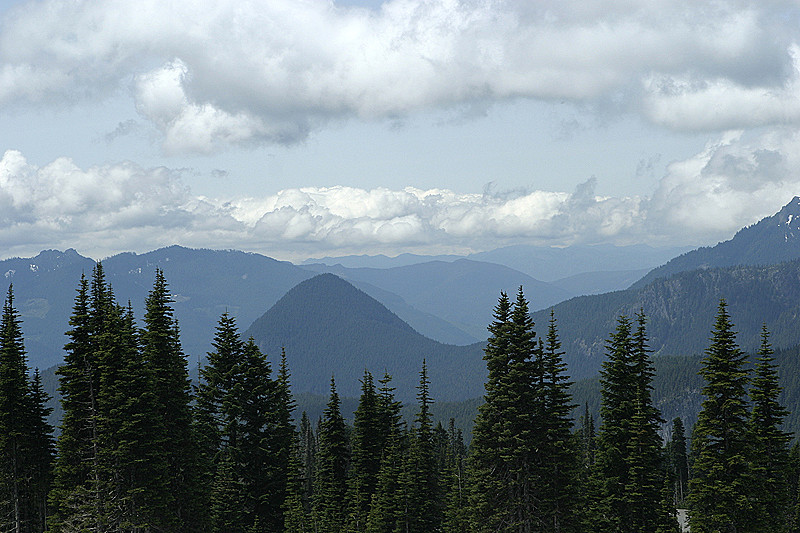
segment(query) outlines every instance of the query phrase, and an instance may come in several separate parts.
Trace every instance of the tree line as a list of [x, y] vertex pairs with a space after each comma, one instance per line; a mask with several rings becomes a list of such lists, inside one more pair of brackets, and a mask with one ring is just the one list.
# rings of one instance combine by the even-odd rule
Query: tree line
[[63, 416], [57, 441], [47, 421], [47, 400], [38, 373], [27, 366], [20, 318], [9, 286], [0, 327], [0, 530], [19, 532], [289, 532], [293, 533], [510, 532], [677, 532], [676, 508], [688, 508], [692, 531], [797, 532], [800, 449], [781, 428], [787, 413], [778, 401], [780, 386], [766, 326], [752, 371], [738, 345], [725, 301], [721, 301], [701, 370], [704, 401], [688, 447], [682, 419], [674, 419], [666, 443], [660, 434], [665, 423], [652, 399], [653, 369], [644, 313], [620, 317], [608, 340], [602, 370], [599, 422], [585, 405], [578, 424], [571, 418], [574, 407], [555, 316], [551, 313], [544, 335], [537, 335], [522, 288], [513, 300], [502, 292], [494, 310], [485, 354], [488, 376], [469, 447], [454, 422], [434, 424], [427, 366], [422, 359], [415, 419], [405, 422], [388, 373], [377, 380], [365, 369], [353, 425], [345, 423], [333, 376], [327, 406], [319, 420], [313, 421], [303, 412], [296, 426], [286, 353], [281, 354], [276, 367], [251, 339], [242, 340], [233, 316], [222, 314], [198, 383], [192, 387], [164, 273], [157, 269], [140, 328], [130, 307], [118, 304], [99, 262], [88, 279], [82, 276], [76, 294], [63, 364], [58, 371]]

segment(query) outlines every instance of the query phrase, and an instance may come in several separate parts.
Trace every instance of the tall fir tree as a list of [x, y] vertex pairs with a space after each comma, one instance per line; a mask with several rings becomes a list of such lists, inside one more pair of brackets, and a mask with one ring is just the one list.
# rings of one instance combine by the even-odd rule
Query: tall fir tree
[[154, 380], [148, 365], [143, 365], [140, 356], [138, 335], [131, 305], [125, 310], [117, 306], [108, 316], [109, 324], [102, 344], [104, 348], [99, 357], [101, 364], [99, 399], [98, 450], [100, 477], [106, 502], [104, 520], [110, 531], [130, 531], [167, 529], [175, 525], [171, 519], [169, 509], [173, 501], [168, 485], [165, 451], [166, 446], [164, 426], [153, 389]]
[[709, 347], [700, 372], [706, 382], [701, 391], [705, 397], [692, 435], [693, 471], [688, 499], [691, 530], [696, 533], [720, 531], [757, 531], [753, 522], [751, 494], [752, 479], [748, 425], [747, 397], [748, 373], [746, 367], [746, 355], [739, 349], [725, 299], [720, 301]]
[[370, 510], [367, 519], [367, 532], [372, 533], [394, 533], [403, 517], [400, 503], [403, 493], [400, 481], [407, 463], [406, 459], [408, 452], [408, 432], [403, 424], [400, 413], [401, 403], [395, 399], [394, 389], [391, 385], [391, 376], [387, 373], [379, 380], [378, 401], [383, 442], [381, 463], [376, 482], [376, 488], [371, 500]]
[[47, 499], [52, 481], [52, 469], [55, 452], [55, 446], [53, 436], [53, 428], [48, 421], [49, 417], [53, 410], [48, 404], [51, 397], [44, 391], [38, 367], [34, 372], [30, 383], [29, 400], [29, 422], [28, 433], [30, 440], [27, 446], [26, 490], [30, 507], [28, 512], [30, 531], [40, 532], [46, 530], [48, 509]]
[[664, 475], [661, 465], [661, 440], [658, 433], [660, 416], [651, 399], [653, 371], [645, 328], [645, 316], [639, 312], [634, 331], [632, 322], [625, 316], [619, 317], [616, 330], [611, 335], [607, 349], [607, 358], [601, 370], [602, 424], [600, 429], [594, 479], [591, 486], [600, 493], [595, 494], [588, 518], [596, 531], [619, 531], [623, 532], [652, 531], [665, 527], [672, 527], [675, 518], [664, 515], [661, 504]]
[[[40, 383], [31, 383], [27, 377], [28, 369], [20, 318], [14, 306], [13, 287], [9, 285], [0, 322], [0, 525], [4, 531], [19, 533], [38, 532], [43, 530], [42, 502], [49, 478], [47, 467], [50, 461], [46, 420], [42, 420], [46, 413]], [[35, 461], [45, 461], [41, 465]]]
[[318, 448], [313, 513], [316, 531], [320, 533], [337, 533], [343, 530], [346, 507], [345, 500], [347, 485], [347, 473], [350, 457], [349, 441], [344, 420], [341, 413], [340, 400], [336, 390], [334, 378], [332, 376], [329, 400], [324, 410], [318, 436]]
[[417, 397], [419, 410], [415, 418], [415, 425], [410, 434], [409, 449], [400, 481], [400, 502], [402, 506], [401, 519], [398, 525], [401, 531], [435, 531], [440, 527], [442, 519], [442, 510], [440, 488], [440, 469], [435, 447], [431, 408], [433, 401], [430, 395], [430, 382], [427, 375], [427, 363], [423, 360]]
[[541, 417], [544, 428], [544, 441], [539, 448], [539, 456], [542, 472], [541, 476], [543, 484], [539, 515], [542, 519], [540, 529], [553, 532], [577, 531], [580, 525], [578, 515], [578, 511], [581, 505], [579, 440], [572, 432], [573, 420], [571, 414], [574, 408], [569, 390], [571, 384], [566, 374], [567, 366], [563, 359], [565, 354], [562, 350], [554, 314], [551, 309], [548, 331], [540, 349], [542, 369], [542, 408]]
[[674, 483], [674, 495], [673, 499], [676, 507], [682, 508], [685, 502], [685, 498], [688, 493], [688, 482], [689, 472], [687, 452], [687, 447], [684, 424], [680, 417], [675, 417], [672, 422], [671, 437], [667, 447], [667, 455], [668, 467]]
[[60, 434], [58, 438], [53, 484], [49, 497], [51, 511], [48, 521], [50, 531], [55, 532], [88, 529], [101, 530], [99, 502], [95, 488], [99, 484], [98, 441], [100, 417], [99, 402], [101, 363], [97, 340], [104, 328], [103, 323], [98, 317], [105, 305], [99, 305], [107, 299], [101, 296], [107, 291], [102, 263], [97, 263], [92, 272], [91, 295], [89, 282], [83, 274], [78, 287], [72, 314], [69, 320], [70, 328], [66, 334], [69, 339], [65, 346], [66, 353], [64, 363], [56, 372], [59, 377], [59, 389], [63, 414]]
[[251, 338], [246, 343], [240, 339], [234, 318], [225, 313], [220, 318], [213, 344], [214, 350], [208, 354], [208, 363], [200, 370], [201, 380], [198, 391], [197, 410], [204, 452], [211, 470], [210, 477], [216, 480], [212, 485], [212, 500], [219, 502], [227, 493], [240, 495], [241, 514], [234, 517], [218, 505], [212, 506], [212, 523], [215, 531], [228, 531], [236, 525], [225, 521], [234, 518], [248, 524], [248, 529], [274, 531], [283, 529], [291, 455], [296, 446], [294, 430], [291, 420], [293, 402], [290, 390], [289, 373], [284, 353], [277, 380], [271, 377], [271, 365]]
[[345, 531], [356, 533], [364, 531], [371, 501], [376, 489], [378, 475], [380, 468], [384, 442], [382, 427], [382, 419], [379, 402], [372, 375], [365, 370], [361, 383], [361, 394], [357, 408], [354, 414], [354, 422], [351, 437], [352, 448], [347, 497], [348, 513]]
[[178, 325], [173, 316], [171, 298], [163, 271], [157, 268], [153, 287], [145, 302], [144, 328], [141, 333], [141, 346], [142, 356], [153, 377], [155, 400], [164, 423], [165, 435], [164, 456], [166, 460], [169, 488], [173, 501], [170, 507], [176, 527], [184, 531], [201, 531], [207, 522], [207, 503], [201, 482], [203, 473], [199, 471], [200, 453], [198, 436], [194, 430], [193, 421], [191, 388], [186, 360], [181, 347]]
[[761, 343], [758, 351], [749, 393], [752, 405], [749, 423], [750, 441], [753, 445], [752, 462], [753, 481], [754, 485], [751, 489], [755, 518], [760, 531], [784, 531], [789, 520], [790, 500], [788, 474], [790, 464], [788, 445], [792, 435], [781, 430], [785, 417], [790, 413], [779, 403], [779, 396], [782, 390], [778, 383], [778, 374], [766, 324], [761, 330]]

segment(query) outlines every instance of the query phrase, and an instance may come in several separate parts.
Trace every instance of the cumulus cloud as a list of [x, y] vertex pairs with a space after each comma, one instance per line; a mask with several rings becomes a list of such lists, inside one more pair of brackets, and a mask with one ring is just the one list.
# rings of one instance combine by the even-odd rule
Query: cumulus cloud
[[46, 0], [22, 4], [6, 12], [0, 26], [0, 105], [101, 97], [129, 86], [141, 115], [162, 131], [164, 149], [170, 152], [213, 152], [231, 144], [262, 142], [290, 143], [301, 139], [331, 119], [357, 117], [365, 119], [395, 118], [411, 112], [468, 103], [520, 98], [557, 99], [590, 104], [611, 101], [672, 129], [715, 129], [800, 122], [796, 3], [789, 0], [765, 2], [700, 0], [692, 3], [659, 0], [642, 4], [612, 0], [594, 2], [542, 0], [388, 0], [378, 11], [341, 7], [327, 0], [180, 0], [175, 2], [110, 0], [74, 1]]
[[193, 247], [237, 248], [286, 259], [300, 259], [319, 254], [381, 253], [394, 254], [405, 252], [431, 253], [479, 251], [516, 243], [563, 246], [578, 243], [708, 244], [731, 237], [739, 228], [774, 213], [800, 191], [800, 133], [782, 128], [756, 134], [728, 131], [691, 158], [670, 163], [653, 194], [646, 197], [610, 197], [597, 194], [597, 180], [593, 177], [571, 191], [516, 190], [502, 191], [489, 186], [481, 193], [466, 194], [446, 189], [323, 187], [290, 188], [258, 197], [209, 198], [196, 195], [184, 184], [181, 172], [162, 167], [144, 168], [129, 162], [82, 168], [66, 157], [41, 167], [30, 164], [19, 151], [7, 151], [0, 160], [0, 242], [5, 256], [33, 254], [43, 248], [74, 248], [98, 258], [125, 250], [144, 251], [176, 243]]

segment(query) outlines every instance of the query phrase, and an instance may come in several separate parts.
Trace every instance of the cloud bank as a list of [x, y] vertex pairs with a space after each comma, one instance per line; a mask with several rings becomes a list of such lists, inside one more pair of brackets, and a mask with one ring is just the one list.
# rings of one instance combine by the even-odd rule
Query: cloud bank
[[235, 248], [293, 260], [314, 256], [359, 253], [433, 253], [478, 251], [516, 243], [563, 246], [578, 243], [706, 244], [731, 237], [736, 230], [774, 213], [800, 191], [800, 133], [771, 131], [757, 136], [729, 131], [689, 159], [671, 162], [653, 194], [647, 197], [605, 197], [596, 195], [594, 178], [570, 191], [494, 191], [488, 187], [482, 194], [465, 194], [443, 189], [362, 189], [342, 186], [293, 188], [260, 197], [207, 198], [191, 193], [180, 171], [163, 168], [144, 168], [128, 162], [82, 169], [69, 159], [62, 157], [41, 168], [29, 163], [19, 151], [7, 151], [0, 160], [0, 244], [4, 256], [36, 254], [42, 247], [75, 248], [98, 259], [125, 250], [141, 252], [176, 243], [192, 247]]
[[342, 7], [325, 0], [178, 0], [173, 2], [110, 0], [42, 1], [21, 4], [7, 12], [0, 23], [0, 107], [101, 98], [129, 90], [139, 113], [160, 132], [167, 153], [212, 153], [234, 144], [298, 142], [331, 120], [393, 118], [411, 113], [471, 103], [526, 98], [572, 102], [591, 107], [613, 106], [674, 130], [716, 131], [757, 126], [800, 125], [800, 62], [797, 39], [800, 9], [793, 0], [676, 2], [668, 0], [641, 3], [607, 0], [594, 2], [543, 0], [390, 0], [377, 11]]

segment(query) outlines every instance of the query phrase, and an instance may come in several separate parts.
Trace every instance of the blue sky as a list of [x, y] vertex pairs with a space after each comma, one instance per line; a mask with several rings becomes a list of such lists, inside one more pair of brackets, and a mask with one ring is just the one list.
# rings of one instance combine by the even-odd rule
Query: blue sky
[[170, 245], [242, 249], [288, 259], [355, 253], [460, 253], [519, 243], [560, 246], [578, 243], [710, 245], [779, 208], [800, 192], [800, 9], [795, 2], [684, 2], [468, 0], [408, 0], [331, 2], [319, 0], [129, 2], [100, 0], [64, 2], [42, 1], [5, 2], [0, 15], [0, 254], [4, 257], [69, 246], [94, 257]]

